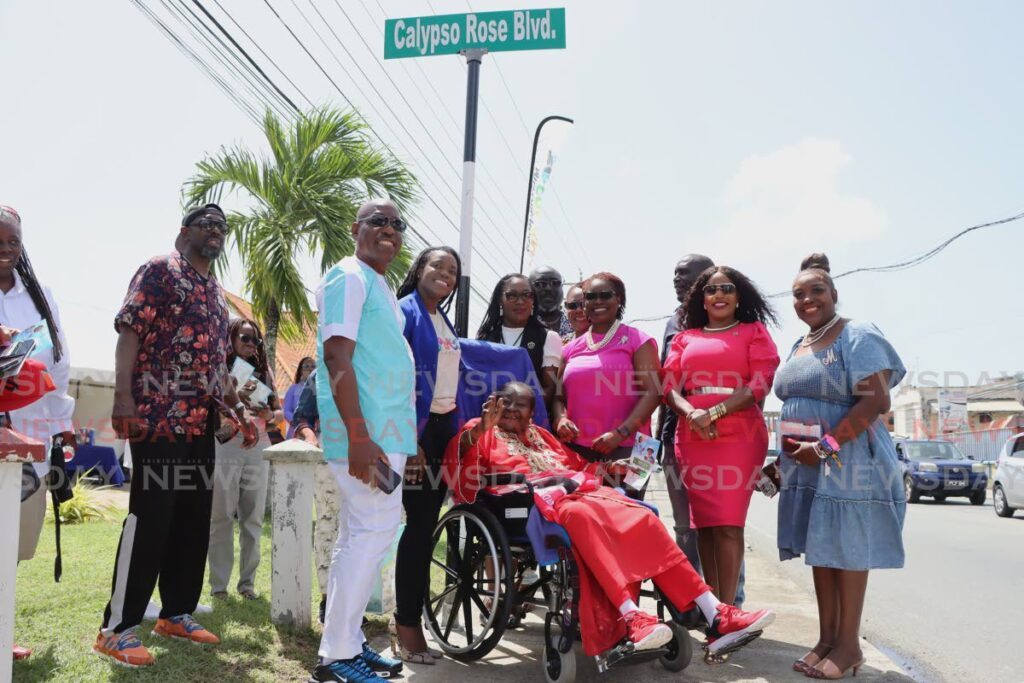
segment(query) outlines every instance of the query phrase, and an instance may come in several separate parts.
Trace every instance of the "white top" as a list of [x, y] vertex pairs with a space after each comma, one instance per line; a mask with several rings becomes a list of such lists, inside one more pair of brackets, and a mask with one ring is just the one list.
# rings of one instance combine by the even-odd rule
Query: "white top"
[[[543, 352], [541, 367], [549, 367], [558, 368], [561, 362], [563, 343], [558, 333], [548, 329], [546, 336]], [[526, 328], [513, 328], [502, 325], [502, 330], [503, 344], [511, 346], [521, 346], [522, 338]]]
[[429, 314], [438, 339], [438, 351], [437, 372], [430, 412], [438, 414], [446, 414], [456, 409], [456, 395], [458, 384], [461, 350], [456, 336], [445, 322], [442, 316], [439, 312]]
[[[37, 473], [42, 476], [49, 472], [48, 453], [50, 437], [56, 434], [73, 430], [72, 417], [76, 401], [68, 395], [70, 372], [70, 354], [57, 306], [50, 290], [43, 285], [43, 292], [57, 326], [63, 354], [59, 363], [54, 363], [52, 348], [32, 356], [45, 365], [57, 388], [28, 406], [10, 412], [12, 428], [16, 431], [44, 443], [47, 448], [47, 462], [34, 464]], [[10, 328], [21, 330], [42, 321], [42, 314], [37, 310], [17, 271], [14, 275], [15, 284], [7, 294], [0, 291], [0, 324]]]

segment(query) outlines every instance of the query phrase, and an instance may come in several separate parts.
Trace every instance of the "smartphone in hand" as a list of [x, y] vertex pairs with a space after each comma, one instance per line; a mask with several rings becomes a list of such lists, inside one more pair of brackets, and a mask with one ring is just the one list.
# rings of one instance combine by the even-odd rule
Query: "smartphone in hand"
[[385, 494], [389, 494], [396, 490], [402, 483], [402, 476], [393, 470], [388, 463], [383, 460], [377, 460], [376, 473], [376, 487]]

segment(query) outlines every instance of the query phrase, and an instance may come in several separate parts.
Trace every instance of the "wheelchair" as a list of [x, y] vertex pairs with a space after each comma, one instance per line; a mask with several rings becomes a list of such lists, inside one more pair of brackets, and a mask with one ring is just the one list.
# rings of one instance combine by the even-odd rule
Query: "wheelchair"
[[[551, 683], [573, 683], [577, 674], [573, 643], [579, 639], [579, 578], [568, 534], [562, 527], [544, 519], [533, 505], [533, 493], [523, 475], [506, 474], [487, 477], [488, 487], [480, 491], [476, 503], [455, 505], [442, 516], [435, 529], [428, 596], [424, 608], [424, 621], [430, 633], [448, 656], [466, 662], [484, 657], [498, 644], [507, 629], [519, 626], [527, 611], [536, 607], [545, 610], [542, 660], [545, 680]], [[661, 648], [636, 653], [628, 638], [595, 658], [599, 673], [625, 661], [648, 661], [657, 658], [668, 671], [678, 672], [688, 667], [694, 650], [689, 630], [700, 626], [697, 610], [682, 614], [654, 590], [641, 590], [641, 595], [657, 599], [658, 615], [672, 629], [673, 639]]]

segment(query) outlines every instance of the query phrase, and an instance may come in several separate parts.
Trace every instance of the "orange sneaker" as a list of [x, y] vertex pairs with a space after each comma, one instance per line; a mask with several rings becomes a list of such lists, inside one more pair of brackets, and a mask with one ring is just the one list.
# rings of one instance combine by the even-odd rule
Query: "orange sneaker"
[[116, 663], [132, 668], [154, 664], [154, 658], [142, 644], [134, 629], [129, 629], [119, 634], [115, 633], [107, 635], [100, 631], [92, 648], [95, 653], [107, 657]]
[[152, 633], [157, 636], [181, 639], [202, 644], [218, 644], [220, 639], [196, 622], [190, 614], [164, 619], [158, 619]]

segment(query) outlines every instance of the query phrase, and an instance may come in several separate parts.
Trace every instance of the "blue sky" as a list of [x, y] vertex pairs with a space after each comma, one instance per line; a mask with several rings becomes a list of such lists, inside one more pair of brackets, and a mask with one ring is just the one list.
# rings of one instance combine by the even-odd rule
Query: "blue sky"
[[[667, 314], [674, 306], [670, 272], [679, 255], [698, 250], [746, 272], [768, 292], [786, 290], [803, 254], [827, 251], [837, 271], [912, 257], [962, 228], [1024, 211], [1020, 159], [1022, 97], [1012, 74], [1024, 55], [1016, 30], [1024, 19], [1024, 7], [1014, 2], [737, 2], [619, 3], [567, 2], [567, 50], [490, 55], [484, 58], [478, 158], [481, 202], [494, 221], [479, 216], [476, 282], [488, 292], [496, 278], [483, 259], [501, 273], [514, 270], [518, 261], [505, 240], [518, 244], [532, 127], [546, 114], [564, 114], [577, 120], [552, 174], [558, 201], [546, 201], [541, 217], [539, 262], [550, 262], [567, 275], [611, 269], [627, 281], [630, 318]], [[179, 217], [179, 189], [199, 158], [225, 144], [261, 145], [259, 131], [235, 106], [152, 26], [132, 3], [49, 3], [9, 0], [0, 6], [0, 63], [4, 64], [3, 153], [0, 168], [0, 202], [17, 206], [25, 219], [25, 241], [38, 271], [60, 302], [75, 365], [112, 367], [114, 338], [111, 320], [134, 269], [149, 256], [170, 250]], [[1024, 222], [975, 232], [923, 266], [902, 273], [854, 276], [839, 283], [843, 314], [878, 323], [911, 369], [979, 373], [1021, 370], [1019, 344], [1024, 318], [1016, 293]], [[295, 10], [290, 0], [272, 2], [375, 127], [422, 179], [445, 216], [424, 201], [418, 213], [421, 224], [457, 246], [458, 211], [451, 191], [459, 185], [465, 73], [456, 56], [379, 64], [332, 1], [314, 0], [381, 94], [376, 96], [322, 22], [316, 25], [350, 75], [346, 75]], [[339, 103], [338, 95], [261, 2], [220, 1], [313, 101]], [[378, 57], [382, 55], [383, 12], [374, 0], [341, 3]], [[467, 12], [465, 1], [385, 2], [390, 17]], [[776, 341], [786, 349], [802, 331], [785, 297]], [[550, 5], [480, 1], [471, 6], [480, 11]], [[386, 100], [410, 133], [408, 137], [382, 105]], [[412, 106], [407, 106], [381, 70], [385, 68]], [[226, 278], [229, 288], [240, 289], [237, 267]], [[315, 23], [308, 0], [295, 1]], [[411, 140], [421, 146], [438, 170], [425, 161]]]

